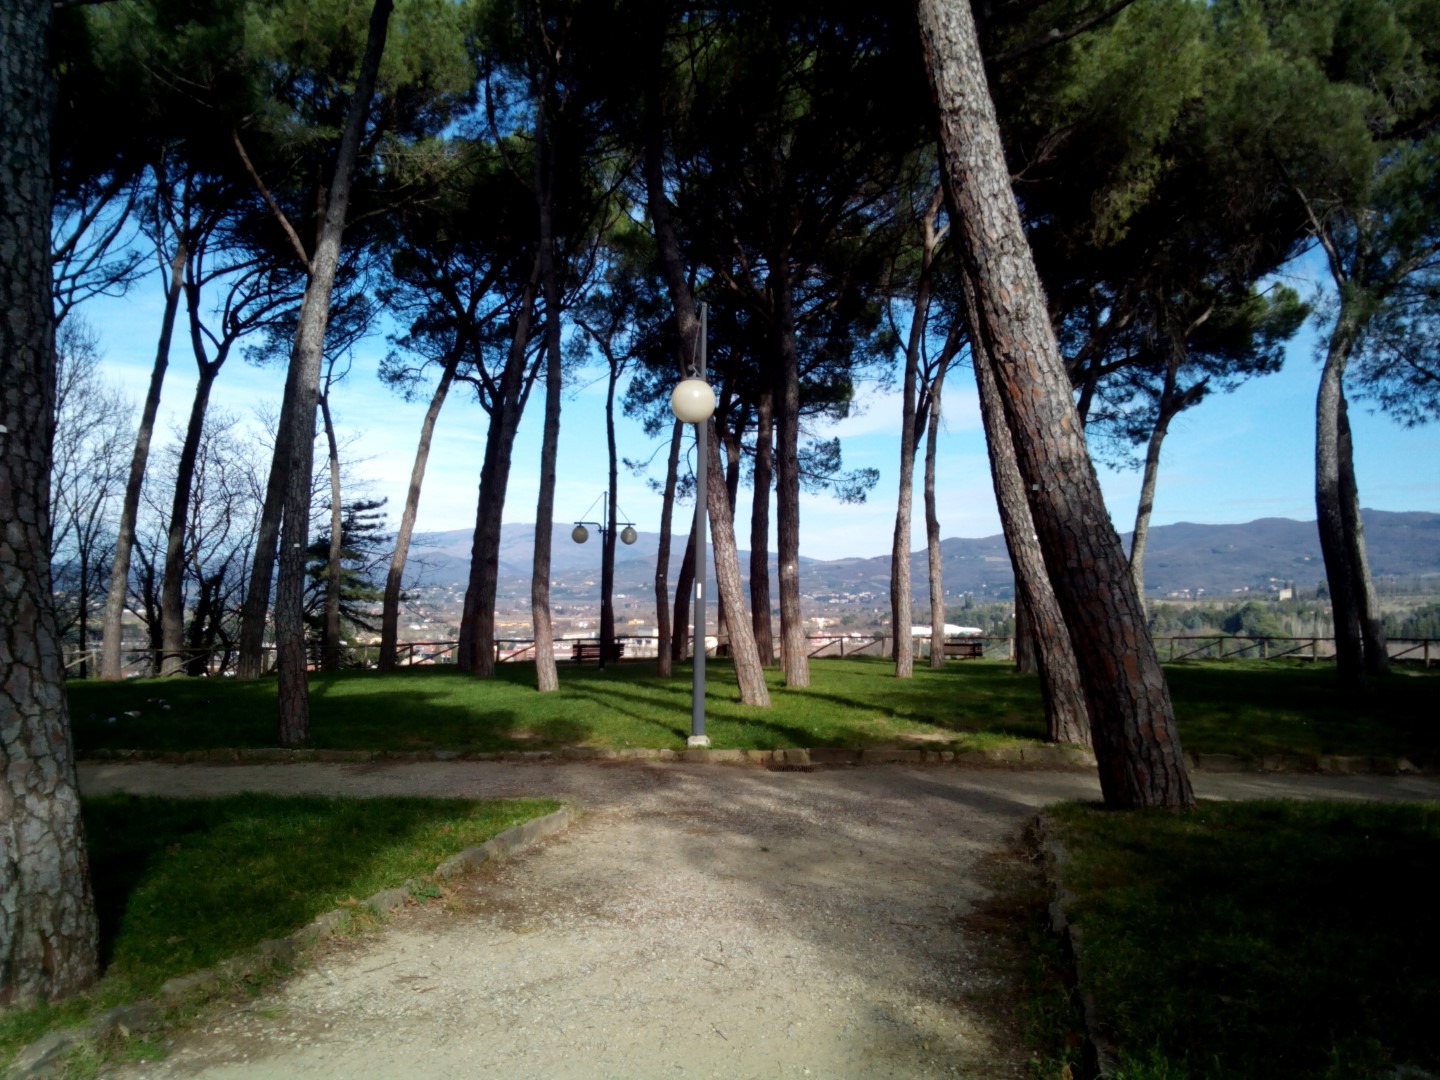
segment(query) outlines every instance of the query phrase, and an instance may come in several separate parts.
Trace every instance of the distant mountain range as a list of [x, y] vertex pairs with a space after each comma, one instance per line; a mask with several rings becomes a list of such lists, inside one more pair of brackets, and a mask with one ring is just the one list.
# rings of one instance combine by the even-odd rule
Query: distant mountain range
[[[1261, 590], [1292, 580], [1302, 590], [1312, 589], [1324, 576], [1315, 522], [1267, 517], [1242, 524], [1210, 525], [1182, 523], [1151, 528], [1146, 559], [1146, 583], [1148, 595], [1229, 593], [1241, 589]], [[1409, 579], [1440, 576], [1440, 513], [1363, 511], [1371, 572], [1378, 578]], [[976, 539], [954, 538], [941, 541], [946, 595], [970, 592], [979, 596], [1009, 596], [1014, 578], [1002, 535]], [[890, 556], [828, 560], [801, 559], [802, 590], [808, 595], [888, 595]], [[467, 578], [473, 537], [467, 529], [418, 535], [410, 558], [423, 561], [423, 585], [462, 588]], [[552, 545], [552, 581], [578, 597], [598, 585], [601, 552], [598, 534], [582, 546], [573, 542], [568, 524], [554, 526]], [[500, 553], [501, 592], [528, 595], [534, 543], [534, 525], [505, 524]], [[659, 534], [641, 532], [633, 546], [617, 546], [616, 592], [648, 594], [652, 589]], [[917, 597], [926, 592], [927, 556], [923, 548], [910, 556]], [[676, 581], [684, 551], [685, 534], [680, 534], [672, 548], [670, 581]], [[741, 574], [748, 574], [748, 552], [741, 551]]]

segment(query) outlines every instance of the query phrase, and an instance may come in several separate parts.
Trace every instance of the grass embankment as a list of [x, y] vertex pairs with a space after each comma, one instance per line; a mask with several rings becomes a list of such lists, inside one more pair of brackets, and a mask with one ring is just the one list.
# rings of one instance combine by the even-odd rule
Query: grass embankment
[[1110, 812], [1071, 803], [1050, 812], [1070, 856], [1063, 877], [1077, 898], [1071, 917], [1083, 930], [1089, 989], [1123, 1061], [1116, 1080], [1240, 1080], [1244, 1078], [1346, 1078], [1412, 1075], [1396, 1067], [1412, 1066], [1430, 1076], [1440, 1065], [1440, 938], [1433, 932], [1434, 902], [1429, 883], [1440, 856], [1440, 804], [1206, 803], [1194, 813]]
[[322, 913], [414, 879], [423, 893], [434, 893], [431, 872], [449, 855], [487, 840], [506, 829], [559, 808], [552, 800], [347, 799], [252, 795], [196, 800], [111, 795], [84, 800], [91, 874], [99, 920], [103, 978], [92, 992], [59, 1005], [0, 1013], [0, 1071], [20, 1048], [49, 1030], [81, 1023], [94, 1012], [154, 993], [166, 979], [216, 964], [267, 939], [288, 935]]
[[[604, 669], [562, 666], [560, 692], [536, 694], [533, 665], [501, 665], [495, 678], [481, 681], [444, 666], [392, 673], [352, 672], [311, 677], [311, 746], [328, 749], [493, 751], [555, 749], [565, 746], [683, 748], [689, 732], [690, 686], [688, 666], [666, 681], [658, 678], [649, 664], [628, 663]], [[774, 704], [768, 710], [742, 707], [727, 662], [713, 661], [707, 691], [707, 731], [716, 747], [758, 749], [916, 745], [959, 750], [1011, 745], [1045, 736], [1038, 681], [1001, 662], [953, 662], [938, 672], [919, 664], [911, 680], [894, 680], [890, 661], [871, 658], [813, 660], [811, 688], [787, 690], [776, 671], [768, 674]], [[1389, 755], [1428, 761], [1440, 757], [1440, 672], [1402, 672], [1351, 695], [1337, 691], [1333, 667], [1281, 661], [1178, 663], [1167, 668], [1185, 749], [1207, 753]], [[122, 683], [74, 682], [69, 687], [77, 747], [164, 750], [275, 746], [275, 680], [146, 680]]]

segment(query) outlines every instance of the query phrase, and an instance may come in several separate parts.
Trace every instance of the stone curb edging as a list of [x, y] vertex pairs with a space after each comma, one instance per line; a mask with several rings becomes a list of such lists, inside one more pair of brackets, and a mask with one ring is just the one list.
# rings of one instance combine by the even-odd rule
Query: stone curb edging
[[[173, 1008], [196, 996], [209, 997], [226, 985], [277, 963], [292, 960], [300, 951], [334, 935], [347, 917], [348, 910], [337, 908], [324, 913], [284, 938], [264, 941], [247, 952], [225, 960], [212, 967], [167, 980], [158, 991], [156, 1000], [142, 1000], [105, 1010], [80, 1027], [50, 1033], [21, 1050], [4, 1075], [5, 1080], [40, 1080], [62, 1065], [72, 1050], [83, 1043], [101, 1040], [117, 1032], [124, 1035], [157, 1027], [164, 1011]], [[507, 829], [482, 844], [464, 849], [439, 864], [434, 872], [439, 879], [449, 880], [488, 861], [501, 860], [568, 828], [581, 812], [569, 803], [558, 810]], [[357, 904], [381, 916], [403, 905], [412, 894], [408, 885], [382, 890]]]
[[1088, 971], [1082, 929], [1071, 920], [1071, 912], [1075, 899], [1074, 894], [1065, 887], [1062, 876], [1063, 868], [1068, 859], [1068, 853], [1050, 829], [1046, 815], [1036, 814], [1032, 823], [1039, 845], [1048, 892], [1051, 898], [1048, 908], [1051, 930], [1061, 941], [1073, 965], [1076, 991], [1080, 1001], [1085, 1037], [1083, 1052], [1086, 1074], [1103, 1079], [1113, 1075], [1117, 1067], [1116, 1050], [1103, 1034], [1097, 1007], [1087, 979]]
[[[820, 766], [855, 766], [892, 763], [1035, 768], [1096, 768], [1093, 752], [1074, 746], [1024, 746], [965, 751], [881, 748], [856, 749], [826, 748], [768, 750], [714, 749], [599, 749], [576, 746], [555, 751], [464, 752], [444, 750], [418, 751], [377, 751], [269, 748], [230, 748], [184, 751], [161, 751], [102, 748], [79, 754], [79, 761], [138, 761], [171, 764], [283, 764], [303, 762], [330, 763], [484, 761], [535, 763], [558, 761], [658, 761], [788, 768]], [[1440, 774], [1440, 763], [1428, 762], [1418, 765], [1403, 757], [1372, 757], [1348, 755], [1276, 755], [1254, 756], [1186, 752], [1186, 763], [1193, 770], [1205, 772], [1311, 773], [1330, 775], [1379, 775]]]

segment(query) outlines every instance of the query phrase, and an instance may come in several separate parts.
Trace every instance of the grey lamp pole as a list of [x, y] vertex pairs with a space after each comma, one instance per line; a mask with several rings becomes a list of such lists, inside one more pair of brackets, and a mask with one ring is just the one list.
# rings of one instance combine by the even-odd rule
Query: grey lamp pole
[[705, 708], [704, 704], [706, 648], [705, 569], [708, 451], [708, 421], [715, 408], [714, 392], [705, 380], [708, 306], [701, 303], [697, 371], [677, 384], [671, 395], [672, 411], [678, 420], [694, 425], [697, 451], [695, 526], [696, 542], [694, 556], [694, 621], [695, 625], [693, 655], [692, 718], [691, 733], [686, 745], [693, 747], [708, 747], [711, 743], [705, 732]]
[[[617, 527], [621, 528], [619, 539], [628, 546], [634, 544], [638, 536], [632, 522], [615, 520], [611, 517], [607, 500], [612, 493], [607, 491], [601, 495], [602, 522], [576, 521], [571, 536], [577, 544], [584, 544], [590, 535], [587, 526], [596, 526], [602, 538], [602, 594], [601, 633], [599, 640], [598, 667], [602, 670], [606, 665], [606, 647], [608, 643], [604, 634], [606, 608], [612, 604], [606, 586], [607, 581], [613, 585], [613, 549], [608, 545], [608, 537]], [[613, 639], [613, 613], [610, 627]]]

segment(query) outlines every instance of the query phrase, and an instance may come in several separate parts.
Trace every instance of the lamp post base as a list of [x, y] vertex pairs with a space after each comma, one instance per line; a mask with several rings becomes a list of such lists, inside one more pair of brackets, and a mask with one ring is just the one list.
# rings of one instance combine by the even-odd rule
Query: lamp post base
[[709, 737], [705, 735], [692, 735], [688, 737], [687, 744], [688, 748], [708, 748], [712, 745]]

